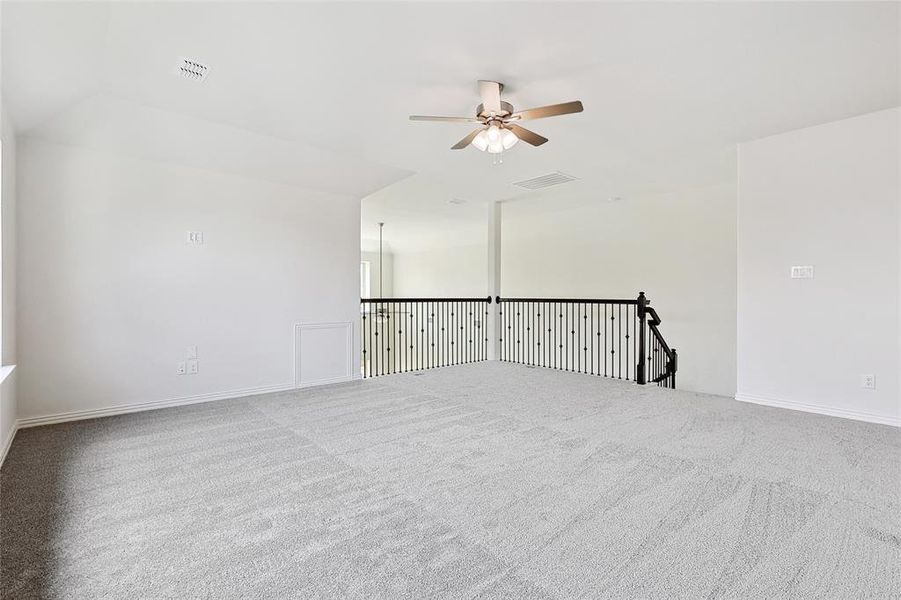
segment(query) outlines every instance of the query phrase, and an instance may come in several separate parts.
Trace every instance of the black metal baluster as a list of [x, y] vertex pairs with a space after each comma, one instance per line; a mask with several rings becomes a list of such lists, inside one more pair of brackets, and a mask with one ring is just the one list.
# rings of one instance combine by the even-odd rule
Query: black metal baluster
[[659, 343], [655, 332], [654, 339], [654, 380], [658, 379], [660, 372], [660, 362]]
[[506, 317], [503, 303], [498, 299], [497, 323], [495, 329], [489, 332], [490, 335], [498, 335], [499, 332], [500, 337], [495, 339], [497, 343], [497, 350], [500, 360], [505, 360], [505, 354], [503, 345], [504, 343], [504, 322]]
[[516, 312], [513, 313], [513, 331], [516, 341], [516, 346], [513, 347], [513, 354], [517, 363], [522, 363], [522, 302], [517, 302], [512, 305], [516, 308]]
[[588, 366], [587, 343], [588, 336], [587, 335], [587, 318], [588, 316], [585, 311], [590, 306], [580, 302], [580, 320], [582, 331], [580, 339], [580, 343], [582, 355], [582, 359], [580, 362], [580, 372], [587, 373]]
[[515, 357], [513, 350], [515, 345], [514, 342], [514, 335], [513, 326], [515, 310], [513, 301], [507, 303], [506, 308], [507, 313], [505, 321], [506, 327], [505, 334], [505, 351], [508, 362], [515, 362]]
[[376, 334], [378, 338], [379, 348], [379, 368], [378, 375], [385, 375], [385, 362], [386, 356], [385, 351], [384, 328], [384, 317], [382, 303], [378, 302], [378, 312], [377, 316], [378, 322], [378, 328]]
[[517, 302], [512, 305], [517, 308], [513, 315], [513, 332], [515, 336], [516, 342], [513, 348], [513, 354], [515, 357], [516, 362], [522, 364], [522, 302]]
[[485, 308], [479, 322], [480, 322], [479, 332], [480, 334], [480, 343], [482, 350], [480, 354], [483, 360], [487, 359], [487, 344], [488, 340], [487, 333], [487, 325], [490, 308], [490, 303], [486, 303]]
[[563, 320], [562, 307], [560, 307], [559, 303], [554, 303], [555, 308], [554, 311], [554, 331], [555, 367], [563, 370], [563, 340], [561, 336], [563, 325]]
[[[609, 375], [611, 370], [607, 364], [611, 362], [613, 354], [611, 352], [613, 343], [612, 336], [612, 332], [610, 329], [610, 325], [611, 321], [608, 317], [608, 306], [611, 313], [612, 313], [612, 305], [605, 304], [604, 336], [605, 340], [604, 361], [604, 376], [606, 377]], [[608, 350], [608, 344], [610, 347]]]
[[413, 314], [412, 323], [413, 321], [413, 344], [414, 348], [413, 353], [413, 366], [414, 370], [421, 370], [421, 365], [420, 361], [421, 351], [420, 312], [420, 302], [414, 301], [412, 306]]
[[571, 340], [573, 352], [572, 357], [572, 372], [578, 372], [580, 365], [580, 358], [581, 350], [579, 346], [580, 331], [579, 314], [579, 305], [576, 301], [571, 304], [572, 320], [571, 327], [571, 331], [572, 340]]
[[532, 348], [533, 342], [532, 335], [532, 331], [534, 323], [533, 321], [532, 302], [526, 302], [524, 308], [526, 312], [526, 319], [525, 352], [525, 360], [526, 364], [532, 364]]
[[457, 344], [457, 322], [460, 315], [456, 302], [450, 302], [450, 326], [448, 329], [448, 333], [450, 333], [450, 357], [448, 362], [453, 365], [457, 364], [457, 353], [459, 349], [459, 344]]
[[573, 331], [572, 335], [573, 339], [573, 372], [579, 372], [581, 365], [581, 354], [580, 339], [581, 335], [580, 324], [580, 304], [575, 302], [572, 305], [573, 320], [572, 327]]
[[452, 360], [453, 364], [459, 364], [459, 355], [460, 351], [459, 344], [459, 320], [460, 322], [459, 306], [459, 302], [453, 302], [451, 306], [452, 334], [451, 340]]
[[401, 372], [407, 372], [409, 363], [408, 338], [409, 321], [408, 308], [409, 303], [405, 302], [402, 305], [403, 318], [401, 320], [403, 323], [401, 339], [401, 343], [403, 344], [401, 356], [402, 356]]
[[538, 311], [535, 302], [528, 302], [529, 318], [529, 326], [528, 330], [529, 336], [529, 341], [528, 346], [529, 352], [529, 356], [528, 360], [530, 365], [535, 366], [537, 365], [537, 359], [536, 320]]
[[461, 343], [462, 345], [460, 331], [462, 327], [461, 303], [456, 301], [454, 311], [454, 342], [455, 346], [454, 353], [456, 364], [460, 364], [462, 362], [461, 358], [462, 352]]
[[395, 316], [393, 327], [394, 339], [393, 347], [394, 355], [394, 372], [397, 373], [401, 372], [403, 355], [402, 340], [403, 319], [402, 312], [402, 304], [394, 303], [392, 305]]
[[463, 362], [463, 352], [465, 349], [465, 345], [462, 340], [463, 336], [463, 321], [464, 323], [462, 308], [462, 302], [457, 302], [456, 319], [456, 324], [455, 333], [457, 337], [456, 340], [456, 352], [458, 365]]
[[449, 302], [449, 313], [450, 317], [449, 324], [449, 341], [450, 345], [449, 350], [449, 364], [457, 364], [458, 360], [457, 328], [458, 314], [457, 302]]
[[622, 306], [620, 303], [617, 310], [617, 326], [618, 348], [618, 379], [622, 379], [622, 347], [623, 343], [622, 332]]
[[518, 302], [514, 304], [516, 308], [514, 324], [514, 329], [516, 342], [516, 346], [514, 350], [516, 362], [521, 363], [523, 362], [522, 357], [522, 339], [523, 335], [522, 324], [522, 302]]
[[542, 334], [543, 349], [543, 366], [547, 367], [550, 366], [550, 357], [549, 352], [550, 346], [549, 344], [550, 330], [547, 325], [552, 322], [548, 318], [549, 313], [550, 315], [549, 303], [542, 303], [542, 314], [544, 315], [544, 319], [541, 330]]
[[629, 342], [630, 338], [629, 331], [629, 306], [625, 304], [624, 308], [626, 316], [624, 321], [625, 325], [625, 334], [624, 339], [625, 355], [623, 359], [625, 368], [625, 375], [624, 379], [629, 380]]
[[590, 347], [589, 364], [590, 374], [594, 375], [595, 371], [594, 367], [595, 363], [595, 345], [598, 336], [595, 335], [595, 315], [596, 305], [593, 303], [589, 305], [590, 323]]
[[463, 340], [464, 346], [463, 350], [464, 356], [464, 363], [471, 363], [471, 358], [470, 354], [471, 346], [471, 331], [472, 327], [470, 322], [471, 318], [471, 314], [470, 303], [467, 301], [463, 303], [464, 315], [464, 327]]
[[632, 353], [633, 358], [632, 371], [632, 381], [636, 380], [636, 375], [634, 363], [637, 355], [636, 349], [637, 347], [636, 343], [637, 333], [636, 308], [632, 306], [632, 346], [633, 344]]
[[559, 304], [558, 302], [558, 307], [559, 321], [557, 329], [555, 332], [558, 338], [558, 344], [560, 352], [559, 361], [559, 370], [566, 370], [565, 358], [566, 352], [565, 322], [565, 305]]
[[412, 300], [409, 304], [409, 309], [410, 311], [408, 325], [409, 323], [409, 343], [410, 347], [409, 352], [409, 370], [414, 371], [418, 370], [417, 360], [418, 334], [416, 311], [417, 302]]
[[382, 361], [381, 340], [379, 335], [381, 326], [379, 312], [379, 304], [377, 301], [373, 306], [375, 309], [371, 317], [373, 318], [374, 332], [373, 356], [375, 365], [374, 374], [376, 376], [380, 375], [380, 372]]
[[397, 358], [396, 327], [396, 320], [395, 305], [392, 303], [388, 303], [388, 321], [387, 325], [388, 329], [388, 349], [390, 361], [389, 362], [389, 373], [394, 375], [397, 371]]

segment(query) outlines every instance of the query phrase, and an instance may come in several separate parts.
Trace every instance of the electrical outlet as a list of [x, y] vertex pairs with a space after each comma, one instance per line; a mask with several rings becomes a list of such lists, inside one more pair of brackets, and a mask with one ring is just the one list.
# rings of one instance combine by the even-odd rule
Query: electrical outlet
[[197, 374], [199, 371], [199, 365], [197, 359], [187, 360], [187, 374]]
[[176, 373], [178, 375], [182, 375], [186, 374], [186, 361], [182, 361], [177, 364], [177, 368]]
[[194, 359], [198, 358], [198, 353], [196, 345], [191, 345], [186, 348], [186, 352], [185, 359]]
[[876, 389], [875, 382], [875, 374], [865, 374], [861, 376], [861, 387], [865, 389]]

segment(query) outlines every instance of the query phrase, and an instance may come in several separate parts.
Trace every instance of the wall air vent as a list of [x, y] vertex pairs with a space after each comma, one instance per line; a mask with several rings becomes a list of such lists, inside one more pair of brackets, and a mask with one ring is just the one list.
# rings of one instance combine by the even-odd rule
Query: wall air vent
[[187, 80], [196, 81], [203, 81], [207, 76], [209, 72], [209, 66], [192, 59], [181, 57], [175, 69], [175, 73]]
[[568, 175], [558, 171], [553, 173], [514, 183], [513, 185], [526, 189], [532, 190], [541, 189], [577, 180], [578, 178]]

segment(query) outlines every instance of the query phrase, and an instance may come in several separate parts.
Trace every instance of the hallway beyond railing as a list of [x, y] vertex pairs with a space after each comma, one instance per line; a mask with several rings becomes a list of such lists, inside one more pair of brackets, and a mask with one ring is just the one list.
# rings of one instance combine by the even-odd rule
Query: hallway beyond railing
[[[585, 299], [497, 298], [497, 356], [499, 360], [645, 383], [674, 388], [678, 363], [676, 349], [671, 349], [659, 331], [660, 319], [642, 291], [636, 299]], [[492, 333], [488, 331], [491, 297], [481, 298], [411, 298], [361, 299], [361, 322], [362, 374], [364, 378], [487, 360]]]

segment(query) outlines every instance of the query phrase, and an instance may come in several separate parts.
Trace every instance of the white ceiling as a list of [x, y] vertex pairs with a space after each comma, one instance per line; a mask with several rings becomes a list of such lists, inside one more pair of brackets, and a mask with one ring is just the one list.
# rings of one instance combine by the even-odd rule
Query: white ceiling
[[[899, 88], [899, 5], [895, 3], [419, 3], [2, 3], [3, 91], [5, 105], [18, 129], [52, 139], [112, 146], [118, 151], [183, 162], [188, 137], [196, 141], [190, 154], [204, 153], [207, 168], [221, 168], [312, 187], [334, 185], [338, 191], [363, 195], [412, 174], [413, 178], [367, 202], [366, 219], [377, 220], [434, 211], [455, 196], [472, 204], [522, 195], [511, 183], [560, 169], [582, 179], [569, 189], [602, 197], [659, 191], [735, 179], [735, 143], [901, 104]], [[493, 167], [488, 156], [473, 149], [453, 152], [448, 148], [470, 130], [466, 125], [408, 122], [408, 114], [469, 115], [477, 103], [476, 79], [496, 79], [506, 83], [505, 98], [519, 109], [581, 98], [585, 113], [534, 122], [532, 128], [551, 140], [539, 149], [520, 144], [507, 154], [503, 166]], [[199, 85], [181, 80], [171, 73], [180, 55], [198, 59], [212, 66], [209, 78]], [[146, 126], [162, 113], [174, 113], [193, 134], [177, 138], [170, 127]]]

